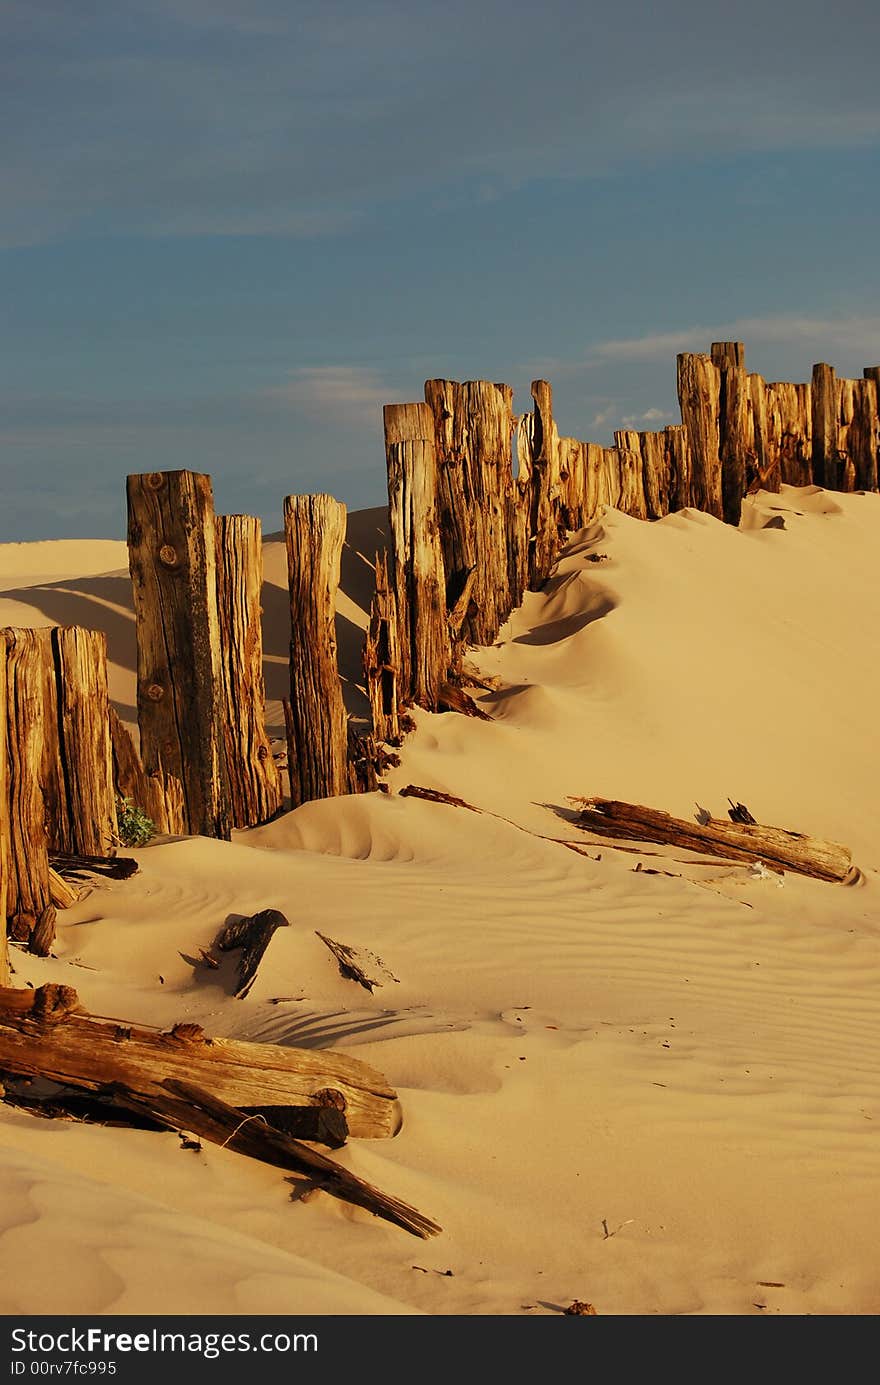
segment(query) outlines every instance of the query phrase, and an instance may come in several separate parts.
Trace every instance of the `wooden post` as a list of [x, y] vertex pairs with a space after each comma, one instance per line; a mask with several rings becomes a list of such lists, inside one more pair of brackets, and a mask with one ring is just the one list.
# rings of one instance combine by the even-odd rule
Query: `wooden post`
[[669, 425], [664, 430], [664, 438], [669, 490], [668, 508], [670, 512], [681, 510], [690, 505], [692, 464], [688, 431], [683, 425]]
[[6, 888], [6, 914], [13, 936], [48, 954], [52, 936], [46, 937], [51, 901], [49, 878], [48, 845], [41, 780], [43, 750], [44, 657], [42, 637], [34, 630], [6, 628], [0, 634], [0, 648], [5, 656], [7, 745], [7, 799], [2, 808], [8, 824], [7, 849], [10, 867]]
[[399, 625], [400, 675], [397, 683], [402, 705], [411, 700], [430, 711], [438, 710], [440, 690], [447, 677], [452, 657], [447, 621], [445, 574], [437, 515], [437, 475], [434, 416], [429, 404], [387, 404], [383, 411], [388, 478], [391, 562]]
[[284, 508], [291, 613], [289, 747], [288, 758], [293, 808], [307, 801], [345, 794], [349, 791], [347, 719], [338, 668], [335, 621], [342, 552], [346, 531], [346, 507], [327, 494], [287, 496]]
[[[427, 380], [424, 394], [433, 414], [438, 481], [437, 508], [446, 583], [446, 606], [449, 614], [458, 606], [466, 583], [470, 581], [470, 596], [455, 645], [491, 643], [512, 608], [507, 535], [508, 514], [513, 487], [511, 450], [512, 418], [512, 391], [509, 386], [480, 381]], [[457, 648], [454, 663], [461, 659]]]
[[619, 430], [614, 433], [620, 476], [620, 496], [619, 507], [622, 512], [641, 519], [646, 519], [648, 514], [645, 496], [643, 466], [639, 434], [632, 430]]
[[270, 820], [283, 805], [280, 774], [273, 758], [265, 724], [265, 697], [261, 619], [261, 596], [263, 576], [261, 520], [247, 515], [229, 515], [216, 518], [217, 600], [221, 657], [222, 715], [225, 738], [225, 757], [232, 825], [237, 828], [251, 827]]
[[620, 454], [617, 448], [602, 447], [601, 452], [601, 457], [598, 481], [598, 503], [613, 508], [619, 508], [621, 503], [622, 488], [621, 481]]
[[754, 455], [754, 427], [752, 415], [749, 382], [745, 367], [745, 348], [742, 342], [716, 342], [711, 345], [711, 358], [719, 373], [719, 453], [721, 464], [722, 511], [725, 522], [737, 526], [740, 522], [743, 498], [747, 489], [747, 463]]
[[814, 364], [812, 378], [812, 469], [814, 482], [829, 489], [840, 490], [845, 489], [845, 468], [840, 455], [839, 419], [840, 411], [840, 393], [834, 368], [825, 363]]
[[549, 382], [540, 379], [532, 382], [531, 393], [534, 400], [531, 429], [527, 435], [531, 453], [530, 480], [529, 528], [530, 542], [528, 573], [528, 585], [533, 589], [539, 588], [546, 581], [561, 546], [560, 515], [559, 439], [552, 408], [552, 388]]
[[780, 483], [802, 486], [812, 483], [812, 458], [810, 385], [785, 382], [773, 382], [765, 386], [766, 411], [764, 423], [766, 436], [764, 470], [756, 477], [757, 483], [769, 490], [778, 490]]
[[690, 504], [718, 518], [723, 518], [719, 424], [720, 386], [720, 372], [708, 355], [683, 353], [678, 356], [678, 393], [683, 424], [687, 429], [691, 453], [692, 475]]
[[864, 489], [877, 489], [880, 484], [880, 439], [880, 366], [870, 366], [864, 368], [863, 373], [864, 378], [869, 387], [869, 392], [867, 396], [867, 406], [872, 415], [874, 435], [874, 447], [873, 466], [868, 458], [867, 465], [867, 475], [872, 479], [870, 485], [864, 485]]
[[6, 923], [7, 917], [7, 903], [10, 899], [12, 869], [9, 812], [9, 784], [7, 742], [8, 731], [7, 722], [7, 660], [5, 639], [0, 644], [0, 987], [9, 987], [10, 979]]
[[668, 452], [664, 432], [643, 431], [632, 435], [637, 439], [642, 465], [642, 484], [647, 518], [653, 520], [660, 518], [669, 512], [670, 500], [670, 473]]
[[143, 810], [152, 821], [157, 834], [182, 835], [186, 833], [182, 787], [179, 780], [161, 771], [148, 775], [144, 770], [132, 737], [111, 704], [109, 711], [109, 722], [113, 761], [114, 786], [119, 799], [130, 799], [133, 805]]
[[387, 553], [377, 552], [375, 561], [376, 587], [371, 609], [370, 622], [364, 645], [363, 662], [366, 686], [371, 708], [374, 737], [379, 741], [396, 743], [400, 737], [398, 682], [400, 663], [400, 654], [398, 641], [399, 629], [394, 592], [389, 584]]
[[839, 380], [840, 391], [841, 451], [845, 457], [844, 464], [845, 490], [871, 490], [877, 488], [877, 441], [878, 429], [876, 384], [869, 378]]
[[138, 711], [142, 761], [147, 774], [165, 773], [182, 785], [187, 832], [228, 839], [231, 830], [222, 720], [223, 697], [217, 601], [213, 499], [210, 477], [186, 470], [128, 476], [129, 551], [138, 639]]
[[110, 730], [110, 708], [107, 667], [107, 641], [104, 632], [75, 627], [54, 627], [36, 632], [41, 644], [44, 662], [44, 742], [42, 771], [49, 849], [77, 855], [112, 856], [116, 851], [117, 821]]

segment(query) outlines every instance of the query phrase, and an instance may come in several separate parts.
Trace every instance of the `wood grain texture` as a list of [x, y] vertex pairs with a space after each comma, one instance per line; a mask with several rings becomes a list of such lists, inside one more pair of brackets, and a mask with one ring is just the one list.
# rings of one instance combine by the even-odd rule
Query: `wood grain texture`
[[720, 372], [708, 355], [683, 353], [678, 356], [678, 395], [680, 403], [682, 422], [688, 433], [691, 458], [691, 494], [689, 504], [720, 519], [723, 515], [719, 422], [720, 390]]
[[225, 760], [232, 825], [237, 828], [252, 827], [268, 821], [281, 809], [283, 797], [280, 774], [273, 758], [265, 721], [261, 595], [263, 578], [262, 536], [260, 519], [246, 515], [229, 515], [216, 517], [216, 569]]
[[745, 348], [742, 342], [714, 342], [711, 347], [711, 359], [718, 372], [719, 386], [719, 454], [721, 465], [722, 512], [726, 524], [739, 525], [743, 499], [747, 488], [746, 476], [749, 463], [754, 457], [754, 428], [749, 380], [745, 366]]
[[378, 741], [397, 743], [400, 735], [398, 708], [398, 683], [400, 672], [399, 628], [395, 594], [389, 582], [387, 552], [376, 552], [375, 567], [375, 590], [371, 606], [371, 613], [363, 651], [363, 667], [367, 692], [370, 703], [373, 734]]
[[383, 409], [388, 480], [391, 570], [397, 605], [400, 658], [399, 692], [402, 705], [411, 700], [430, 711], [437, 710], [439, 690], [453, 659], [447, 620], [445, 571], [439, 528], [437, 495], [438, 487], [433, 411], [428, 404], [390, 404]]
[[45, 723], [44, 775], [49, 760], [54, 760], [49, 777], [53, 786], [53, 799], [46, 795], [49, 850], [97, 856], [112, 856], [116, 851], [117, 820], [111, 744], [106, 634], [77, 627], [55, 627], [42, 633], [47, 680], [44, 697]]
[[852, 856], [845, 846], [774, 827], [714, 819], [705, 824], [675, 818], [665, 812], [640, 805], [602, 798], [572, 799], [580, 809], [578, 824], [593, 833], [614, 839], [661, 843], [750, 863], [761, 861], [769, 865], [831, 882], [843, 881], [852, 871]]
[[6, 924], [7, 914], [7, 902], [11, 894], [11, 874], [12, 870], [9, 811], [9, 784], [7, 742], [8, 733], [7, 722], [7, 662], [5, 641], [0, 641], [0, 986], [9, 987], [10, 977]]
[[348, 725], [338, 667], [336, 628], [336, 605], [346, 527], [346, 507], [327, 494], [287, 496], [284, 509], [291, 619], [290, 665], [290, 719], [288, 723], [288, 753], [292, 806], [349, 792]]
[[4, 811], [8, 824], [7, 919], [27, 916], [29, 938], [38, 919], [51, 902], [45, 808], [41, 784], [44, 751], [43, 730], [44, 683], [44, 638], [35, 630], [7, 628], [0, 632], [0, 651], [5, 655], [7, 746], [7, 795]]
[[[78, 1011], [78, 996], [71, 988], [55, 986], [24, 993], [24, 1000], [17, 991], [0, 992], [0, 1070], [27, 1076], [41, 1075], [62, 1083], [69, 1081], [96, 1093], [119, 1082], [145, 1094], [157, 1091], [167, 1078], [192, 1081], [234, 1107], [321, 1105], [326, 1088], [335, 1088], [344, 1094], [351, 1135], [378, 1138], [393, 1136], [400, 1127], [400, 1111], [396, 1093], [381, 1073], [359, 1060], [337, 1052], [210, 1038], [196, 1025], [183, 1023], [164, 1033], [124, 1021], [98, 1019]], [[64, 992], [62, 996], [44, 995], [40, 992]]]
[[128, 476], [128, 541], [138, 640], [138, 712], [142, 763], [147, 774], [161, 773], [180, 782], [187, 832], [228, 839], [231, 827], [222, 720], [223, 697], [216, 589], [215, 525], [210, 477], [185, 470]]

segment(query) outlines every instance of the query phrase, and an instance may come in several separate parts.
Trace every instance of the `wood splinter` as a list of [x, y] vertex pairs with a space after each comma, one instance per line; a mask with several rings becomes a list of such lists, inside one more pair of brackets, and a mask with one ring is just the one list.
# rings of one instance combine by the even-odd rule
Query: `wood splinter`
[[227, 922], [215, 940], [214, 947], [223, 952], [241, 949], [235, 993], [236, 998], [244, 999], [251, 988], [263, 956], [276, 930], [281, 927], [289, 927], [289, 922], [279, 910], [267, 909], [254, 915]]

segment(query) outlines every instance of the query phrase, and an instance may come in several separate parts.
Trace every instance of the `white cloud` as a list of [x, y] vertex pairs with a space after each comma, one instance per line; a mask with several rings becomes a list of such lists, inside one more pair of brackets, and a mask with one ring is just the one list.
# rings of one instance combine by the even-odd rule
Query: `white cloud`
[[352, 366], [313, 366], [296, 369], [283, 384], [265, 390], [266, 396], [326, 422], [342, 422], [348, 425], [362, 425], [365, 421], [381, 423], [381, 407], [394, 399], [394, 388], [384, 380], [379, 372], [371, 368]]
[[708, 352], [711, 342], [740, 340], [747, 344], [763, 343], [813, 348], [818, 359], [842, 352], [859, 355], [869, 364], [880, 358], [880, 315], [829, 318], [816, 318], [791, 315], [772, 315], [691, 327], [675, 331], [649, 334], [636, 338], [607, 340], [599, 343], [592, 349], [589, 361], [645, 362], [668, 359], [678, 353], [687, 351]]
[[629, 425], [643, 423], [650, 423], [669, 418], [668, 412], [652, 407], [641, 413], [624, 416], [621, 421], [625, 425]]

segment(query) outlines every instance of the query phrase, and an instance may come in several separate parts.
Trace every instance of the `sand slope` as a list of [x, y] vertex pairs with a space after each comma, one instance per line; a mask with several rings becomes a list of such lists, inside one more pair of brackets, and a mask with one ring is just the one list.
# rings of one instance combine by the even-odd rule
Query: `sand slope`
[[[394, 1141], [354, 1142], [339, 1156], [357, 1171], [436, 1217], [445, 1233], [427, 1245], [321, 1194], [293, 1203], [285, 1177], [219, 1150], [183, 1151], [176, 1137], [41, 1121], [0, 1107], [0, 1248], [35, 1270], [0, 1288], [1, 1310], [551, 1314], [578, 1296], [605, 1313], [874, 1313], [877, 1309], [880, 916], [874, 787], [878, 778], [880, 496], [831, 496], [810, 487], [748, 501], [740, 532], [691, 511], [648, 526], [612, 511], [573, 540], [545, 591], [532, 594], [478, 661], [501, 685], [480, 697], [494, 723], [420, 713], [388, 794], [311, 804], [229, 844], [195, 839], [146, 847], [136, 879], [99, 890], [66, 914], [54, 959], [15, 953], [16, 981], [68, 980], [93, 1010], [162, 1025], [190, 1016], [218, 1033], [356, 1052], [382, 1069], [401, 1092], [405, 1127]], [[701, 804], [720, 814], [731, 794], [762, 820], [836, 838], [852, 846], [863, 878], [851, 888], [677, 860], [674, 852], [624, 854], [597, 842], [588, 860], [550, 838], [580, 840], [566, 796], [592, 793], [639, 800], [687, 817]], [[294, 925], [276, 934], [250, 997], [232, 1000], [229, 971], [209, 972], [197, 960], [228, 914], [281, 907]], [[372, 996], [342, 978], [315, 929], [377, 953], [393, 975]], [[284, 674], [283, 547], [267, 543], [267, 687]], [[51, 599], [27, 586], [8, 547], [0, 550], [0, 619], [25, 623]], [[354, 515], [344, 618], [355, 631], [365, 619], [362, 561], [381, 519]], [[49, 590], [86, 592], [97, 624], [99, 571], [38, 556]], [[408, 781], [446, 789], [484, 810], [478, 814], [396, 796]], [[133, 706], [133, 673], [118, 641], [119, 701]], [[183, 1264], [187, 1292], [170, 1298], [161, 1286], [167, 1264]], [[47, 1286], [36, 1268], [49, 1251], [73, 1267]], [[125, 618], [121, 586], [107, 621]]]

